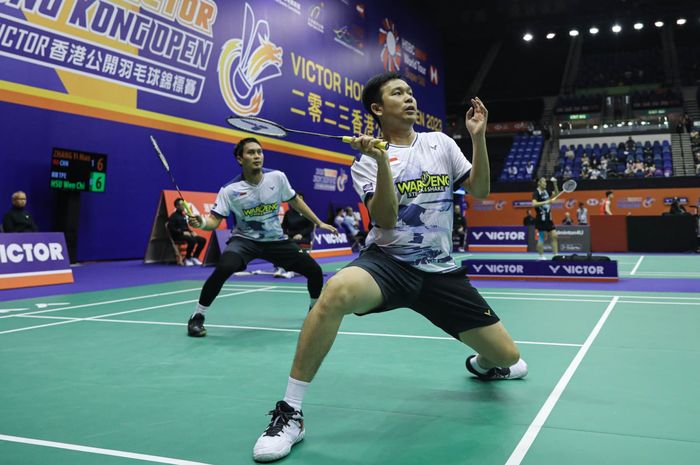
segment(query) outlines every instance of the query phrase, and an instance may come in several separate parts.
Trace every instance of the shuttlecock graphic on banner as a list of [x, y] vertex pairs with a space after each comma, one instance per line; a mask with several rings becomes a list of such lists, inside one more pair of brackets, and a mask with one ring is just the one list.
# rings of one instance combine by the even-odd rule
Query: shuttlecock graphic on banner
[[395, 24], [390, 19], [386, 18], [382, 21], [382, 25], [379, 29], [379, 43], [382, 45], [381, 58], [385, 71], [392, 72], [397, 72], [400, 70], [401, 60], [401, 50], [400, 39]]
[[268, 22], [263, 20], [256, 21], [253, 9], [246, 2], [243, 26], [241, 37], [228, 40], [222, 47], [218, 68], [220, 89], [227, 106], [236, 114], [242, 116], [253, 116], [259, 114], [262, 109], [264, 98], [263, 82], [280, 76], [283, 59], [283, 49], [270, 41], [270, 28]]

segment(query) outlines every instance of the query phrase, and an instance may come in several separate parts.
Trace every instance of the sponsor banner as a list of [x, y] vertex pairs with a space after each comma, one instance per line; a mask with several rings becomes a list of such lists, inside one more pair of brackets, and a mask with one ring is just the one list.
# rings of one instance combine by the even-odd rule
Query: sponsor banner
[[[556, 229], [558, 236], [559, 253], [565, 254], [576, 253], [589, 253], [591, 250], [590, 226], [562, 225], [557, 225]], [[534, 227], [529, 231], [528, 238], [528, 252], [535, 252], [538, 236]], [[544, 252], [552, 252], [551, 240], [546, 240], [544, 244]]]
[[[614, 191], [612, 210], [613, 215], [634, 215], [657, 216], [667, 212], [674, 197], [678, 197], [683, 205], [691, 212], [693, 207], [700, 206], [700, 188], [659, 188], [657, 189], [620, 189]], [[497, 226], [522, 225], [526, 208], [532, 209], [531, 204], [532, 194], [535, 188], [533, 183], [533, 191], [490, 193], [487, 200], [478, 200], [467, 197], [468, 203], [467, 220], [470, 226]], [[601, 214], [600, 210], [605, 198], [605, 190], [578, 190], [572, 193], [564, 193], [552, 205], [552, 216], [554, 224], [558, 227], [568, 212], [573, 219], [577, 218], [576, 212], [580, 203], [584, 204], [588, 211], [589, 223], [592, 216]]]
[[527, 233], [528, 227], [508, 226], [510, 227], [472, 227], [468, 228], [467, 242], [470, 250], [479, 251], [526, 251], [528, 246]]
[[342, 233], [335, 235], [330, 232], [324, 230], [320, 230], [317, 228], [314, 234], [311, 254], [315, 257], [329, 256], [344, 255], [352, 254], [351, 243], [346, 234]]
[[6, 289], [54, 284], [73, 283], [73, 277], [63, 233], [6, 233], [0, 235], [0, 289]]
[[618, 281], [618, 269], [616, 261], [603, 262], [555, 261], [525, 260], [464, 260], [461, 265], [467, 267], [467, 275], [473, 279], [540, 280], [594, 281]]

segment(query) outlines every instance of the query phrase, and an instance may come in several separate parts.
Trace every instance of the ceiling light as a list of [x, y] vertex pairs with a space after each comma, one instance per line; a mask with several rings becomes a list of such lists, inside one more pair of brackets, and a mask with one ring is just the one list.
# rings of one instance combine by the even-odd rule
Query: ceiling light
[[659, 21], [661, 20], [654, 22], [654, 25], [658, 28], [662, 27], [664, 25], [663, 21]]
[[533, 39], [533, 35], [531, 33], [527, 33], [523, 35], [523, 40], [527, 42], [531, 41]]
[[643, 23], [638, 22], [636, 23], [633, 26], [635, 30], [640, 30], [644, 27]]
[[622, 29], [620, 25], [618, 24], [616, 24], [611, 27], [612, 32], [617, 33], [621, 32]]
[[589, 29], [589, 33], [593, 35], [597, 34], [599, 31], [599, 29], [598, 28], [594, 26]]
[[569, 31], [569, 35], [572, 37], [575, 37], [579, 35], [579, 34], [578, 30], [574, 29], [573, 29]]
[[676, 24], [679, 25], [684, 25], [686, 23], [686, 19], [684, 18], [679, 18], [678, 20], [677, 18]]
[[555, 33], [551, 32], [546, 35], [546, 39], [550, 40], [554, 38], [556, 35]]

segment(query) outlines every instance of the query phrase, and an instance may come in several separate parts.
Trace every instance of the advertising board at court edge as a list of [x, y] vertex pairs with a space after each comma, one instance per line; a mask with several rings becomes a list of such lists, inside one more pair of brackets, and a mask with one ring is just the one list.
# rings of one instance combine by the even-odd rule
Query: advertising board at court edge
[[[0, 88], [51, 100], [68, 95], [86, 116], [97, 116], [95, 109], [107, 104], [135, 116], [157, 118], [162, 115], [224, 127], [226, 115], [259, 116], [299, 129], [321, 132], [379, 135], [379, 128], [360, 102], [364, 82], [371, 76], [387, 70], [402, 73], [412, 87], [420, 108], [417, 130], [441, 130], [445, 112], [440, 45], [435, 35], [410, 13], [393, 7], [390, 2], [267, 0], [231, 1], [189, 0], [0, 0]], [[350, 150], [334, 141], [313, 140], [317, 147]]]

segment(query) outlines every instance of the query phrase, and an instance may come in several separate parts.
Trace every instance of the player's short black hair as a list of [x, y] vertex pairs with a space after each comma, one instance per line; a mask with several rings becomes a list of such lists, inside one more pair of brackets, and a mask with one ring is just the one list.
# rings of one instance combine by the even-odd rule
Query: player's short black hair
[[610, 190], [609, 190], [605, 192], [606, 197], [607, 197], [614, 192]]
[[372, 110], [370, 106], [374, 103], [382, 104], [381, 87], [387, 82], [395, 79], [406, 80], [401, 74], [394, 72], [387, 72], [381, 74], [375, 75], [366, 82], [361, 97], [363, 105], [366, 111], [372, 115], [375, 120], [379, 123], [379, 120]]
[[234, 156], [237, 158], [243, 155], [243, 151], [245, 147], [246, 144], [251, 143], [257, 143], [257, 144], [262, 146], [262, 145], [256, 138], [250, 137], [240, 140], [239, 143], [235, 146], [234, 151]]
[[174, 205], [177, 209], [179, 202], [180, 202], [184, 200], [184, 199], [180, 197], [180, 198], [175, 199], [174, 204]]

